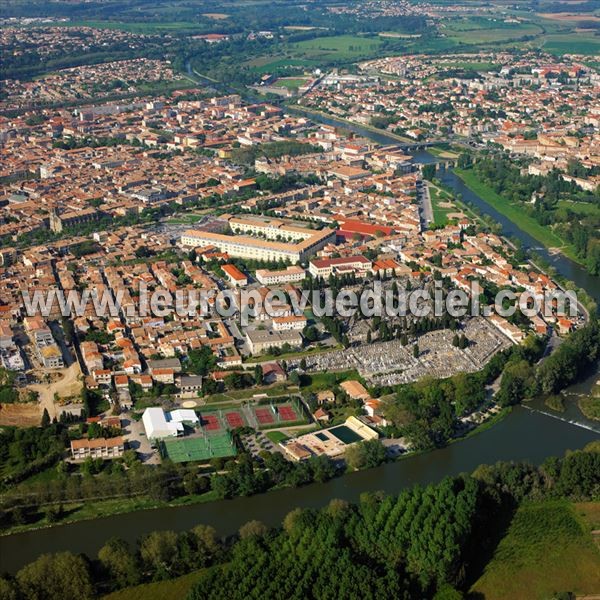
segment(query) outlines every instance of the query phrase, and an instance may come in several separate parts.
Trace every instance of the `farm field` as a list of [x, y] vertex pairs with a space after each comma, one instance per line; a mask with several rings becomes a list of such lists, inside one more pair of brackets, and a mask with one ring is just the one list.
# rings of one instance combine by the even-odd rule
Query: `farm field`
[[455, 43], [464, 45], [475, 44], [483, 44], [495, 42], [503, 42], [517, 39], [527, 36], [536, 36], [543, 33], [543, 27], [531, 22], [512, 22], [508, 23], [498, 19], [483, 17], [467, 17], [452, 20], [438, 29], [441, 33]]
[[539, 26], [533, 24], [529, 25], [520, 25], [513, 28], [501, 28], [479, 29], [449, 32], [450, 39], [459, 44], [482, 44], [496, 42], [506, 42], [526, 36], [532, 36], [539, 35], [542, 31]]
[[511, 523], [507, 533], [498, 546], [492, 560], [487, 566], [483, 575], [474, 585], [472, 591], [480, 594], [488, 600], [501, 600], [507, 598], [514, 600], [529, 600], [549, 598], [558, 591], [571, 591], [577, 594], [595, 594], [600, 588], [600, 550], [595, 546], [591, 533], [593, 523], [598, 524], [600, 503], [585, 503], [574, 505], [566, 501], [548, 501], [535, 503], [526, 503], [519, 508]]
[[360, 57], [374, 54], [382, 45], [382, 41], [376, 37], [370, 37], [346, 35], [316, 38], [295, 43], [291, 45], [291, 48], [303, 56], [309, 59], [313, 59], [322, 58], [328, 60], [350, 60]]
[[556, 34], [545, 36], [540, 46], [544, 51], [556, 54], [580, 54], [594, 56], [600, 55], [600, 36], [594, 36], [593, 34], [573, 33], [567, 34]]

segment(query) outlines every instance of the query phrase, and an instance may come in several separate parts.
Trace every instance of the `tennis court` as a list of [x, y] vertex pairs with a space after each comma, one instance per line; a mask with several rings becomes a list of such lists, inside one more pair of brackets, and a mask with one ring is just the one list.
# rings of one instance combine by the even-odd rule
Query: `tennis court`
[[228, 427], [232, 429], [245, 426], [245, 421], [241, 413], [237, 411], [229, 411], [224, 414]]
[[275, 418], [271, 409], [272, 408], [255, 408], [254, 411], [259, 424], [262, 425], [266, 425], [271, 424], [275, 422]]
[[301, 423], [306, 421], [303, 413], [294, 401], [281, 404], [274, 404], [251, 407], [256, 418], [256, 422], [259, 428], [268, 428], [273, 425], [282, 424]]
[[199, 437], [195, 437], [167, 440], [162, 441], [160, 445], [162, 456], [171, 460], [176, 463], [199, 461], [207, 461], [214, 457], [227, 457], [236, 455], [236, 450], [231, 438], [228, 433]]
[[215, 414], [203, 413], [201, 414], [200, 423], [202, 428], [208, 431], [217, 431], [221, 429], [221, 426], [217, 417]]
[[282, 405], [277, 407], [278, 413], [281, 420], [285, 421], [292, 422], [300, 420], [298, 415], [292, 406], [288, 405]]

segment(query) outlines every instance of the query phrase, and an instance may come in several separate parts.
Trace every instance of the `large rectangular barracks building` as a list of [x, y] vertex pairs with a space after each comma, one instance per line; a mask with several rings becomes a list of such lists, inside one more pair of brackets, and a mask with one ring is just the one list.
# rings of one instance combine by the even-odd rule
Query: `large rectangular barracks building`
[[233, 235], [200, 230], [189, 230], [184, 232], [181, 237], [181, 244], [186, 247], [202, 247], [213, 246], [233, 257], [270, 261], [284, 260], [292, 263], [303, 262], [320, 250], [329, 243], [334, 243], [336, 238], [335, 231], [330, 229], [315, 230], [294, 226], [278, 220], [263, 218], [246, 218], [230, 217], [228, 223]]

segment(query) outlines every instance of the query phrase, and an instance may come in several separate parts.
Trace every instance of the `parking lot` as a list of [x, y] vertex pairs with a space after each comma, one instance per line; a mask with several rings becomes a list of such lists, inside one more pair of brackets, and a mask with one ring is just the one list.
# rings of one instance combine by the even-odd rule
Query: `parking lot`
[[242, 437], [243, 444], [247, 451], [254, 456], [258, 456], [261, 451], [276, 452], [281, 452], [281, 448], [269, 440], [264, 433], [259, 431], [251, 435], [246, 435]]

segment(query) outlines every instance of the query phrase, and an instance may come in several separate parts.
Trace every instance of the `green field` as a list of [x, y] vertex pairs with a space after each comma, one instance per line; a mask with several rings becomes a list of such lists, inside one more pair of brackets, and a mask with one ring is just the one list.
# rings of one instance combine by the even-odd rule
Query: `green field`
[[561, 208], [567, 208], [572, 211], [579, 215], [586, 216], [591, 215], [600, 216], [600, 206], [591, 203], [585, 202], [575, 202], [564, 200], [558, 201], [558, 206]]
[[447, 38], [458, 44], [468, 45], [473, 44], [483, 44], [495, 42], [506, 42], [528, 36], [537, 36], [544, 32], [542, 27], [533, 23], [507, 23], [494, 19], [483, 17], [469, 17], [460, 19], [452, 20], [444, 27], [440, 27], [440, 33], [444, 34]]
[[303, 388], [303, 392], [315, 392], [325, 390], [329, 390], [337, 384], [347, 380], [354, 380], [363, 381], [357, 370], [353, 369], [352, 370], [333, 372], [324, 372], [312, 373], [306, 376], [309, 378], [309, 383]]
[[560, 248], [563, 253], [574, 259], [573, 253], [570, 247], [550, 229], [538, 223], [534, 218], [529, 216], [521, 206], [506, 200], [496, 193], [493, 189], [481, 182], [473, 171], [455, 168], [454, 172], [467, 186], [470, 189], [499, 212], [515, 223], [520, 228], [548, 248]]
[[382, 44], [382, 40], [377, 37], [368, 37], [348, 35], [339, 35], [341, 36], [320, 37], [295, 43], [291, 45], [292, 49], [304, 57], [311, 59], [316, 59], [321, 58], [328, 61], [333, 60], [349, 60], [364, 56], [375, 54]]
[[173, 224], [194, 224], [201, 220], [205, 215], [199, 214], [182, 214], [172, 218], [168, 219], [168, 223]]
[[434, 219], [434, 224], [438, 226], [445, 226], [448, 222], [448, 214], [459, 212], [459, 210], [455, 207], [449, 208], [441, 207], [440, 204], [453, 201], [453, 199], [451, 195], [445, 191], [429, 185], [429, 187]]
[[290, 438], [284, 433], [279, 431], [269, 431], [265, 433], [265, 434], [268, 439], [275, 444], [277, 444]]
[[600, 590], [600, 551], [595, 545], [591, 535], [592, 519], [596, 519], [600, 503], [586, 503], [575, 506], [567, 501], [547, 501], [536, 503], [525, 503], [518, 510], [510, 525], [507, 533], [498, 546], [492, 559], [485, 569], [484, 574], [475, 584], [472, 591], [480, 594], [487, 600], [531, 600], [552, 598], [556, 592], [570, 591], [579, 594], [595, 594]]
[[103, 597], [103, 600], [179, 600], [186, 597], [192, 587], [200, 577], [203, 571], [196, 571], [187, 575], [174, 579], [140, 585], [124, 589], [110, 594]]
[[300, 78], [286, 78], [284, 79], [278, 79], [273, 85], [276, 87], [281, 87], [289, 89], [296, 89], [306, 84], [308, 79]]
[[454, 159], [458, 158], [460, 153], [460, 149], [454, 149], [442, 145], [438, 146], [432, 146], [427, 149], [428, 153], [432, 154], [434, 156], [442, 158]]
[[600, 36], [595, 36], [591, 34], [577, 33], [563, 34], [549, 35], [544, 37], [540, 46], [544, 51], [559, 55], [564, 54], [580, 54], [594, 56], [600, 55]]
[[161, 454], [176, 463], [196, 461], [206, 461], [216, 457], [227, 457], [236, 455], [236, 450], [229, 433], [225, 433], [219, 434], [215, 433], [204, 437], [185, 438], [162, 441], [160, 444]]
[[481, 29], [459, 32], [450, 36], [450, 38], [457, 43], [466, 45], [473, 44], [484, 44], [496, 42], [508, 42], [526, 36], [533, 36], [541, 34], [540, 28], [534, 25], [529, 26], [522, 26], [511, 29], [506, 29], [502, 28], [496, 29]]

